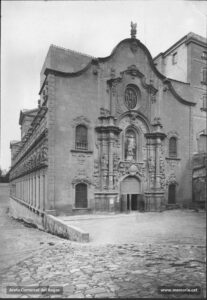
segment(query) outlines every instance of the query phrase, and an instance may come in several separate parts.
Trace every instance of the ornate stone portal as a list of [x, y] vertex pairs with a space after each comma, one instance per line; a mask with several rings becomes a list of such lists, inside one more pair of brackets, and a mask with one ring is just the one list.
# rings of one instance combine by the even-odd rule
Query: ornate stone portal
[[[108, 115], [99, 117], [99, 124], [96, 128], [98, 136], [99, 163], [100, 167], [98, 173], [96, 167], [96, 179], [100, 178], [100, 182], [97, 185], [97, 194], [96, 199], [98, 203], [104, 199], [108, 199], [108, 207], [112, 210], [121, 210], [121, 199], [122, 197], [120, 187], [121, 183], [127, 176], [137, 178], [140, 184], [140, 194], [144, 195], [145, 203], [145, 211], [158, 211], [162, 209], [164, 205], [164, 201], [163, 180], [162, 176], [163, 170], [163, 160], [162, 145], [165, 135], [161, 130], [161, 124], [156, 120], [152, 127], [150, 132], [148, 126], [138, 113], [133, 113], [129, 112], [122, 117], [118, 122], [115, 117]], [[113, 206], [110, 206], [110, 200]], [[137, 131], [137, 138], [135, 133]]]

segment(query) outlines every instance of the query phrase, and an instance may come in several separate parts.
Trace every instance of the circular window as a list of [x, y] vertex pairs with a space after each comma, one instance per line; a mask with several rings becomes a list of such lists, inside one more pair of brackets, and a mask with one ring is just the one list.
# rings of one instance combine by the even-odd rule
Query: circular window
[[128, 109], [134, 109], [136, 107], [137, 103], [137, 94], [136, 89], [132, 86], [128, 87], [127, 87], [125, 91], [125, 104]]

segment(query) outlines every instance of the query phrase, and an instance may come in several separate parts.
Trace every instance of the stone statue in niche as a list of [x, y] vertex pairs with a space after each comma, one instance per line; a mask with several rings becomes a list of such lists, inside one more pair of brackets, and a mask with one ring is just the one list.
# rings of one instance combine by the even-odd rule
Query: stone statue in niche
[[107, 189], [107, 178], [108, 174], [107, 171], [104, 171], [103, 176], [103, 189]]
[[206, 197], [206, 183], [205, 178], [197, 178], [193, 180], [193, 190], [195, 201], [205, 201]]
[[119, 158], [116, 152], [115, 154], [114, 152], [113, 157], [113, 169], [115, 169], [116, 170], [118, 166], [119, 160]]
[[136, 38], [137, 28], [137, 23], [135, 23], [131, 22], [131, 38]]
[[136, 159], [136, 138], [135, 134], [133, 130], [128, 130], [126, 135], [125, 150], [125, 159], [128, 161], [132, 161]]
[[101, 159], [101, 163], [102, 169], [107, 169], [108, 167], [108, 162], [107, 155], [105, 154], [103, 155], [102, 155]]
[[150, 173], [154, 173], [155, 171], [155, 162], [153, 158], [151, 157], [149, 157], [148, 162], [149, 167], [149, 171]]

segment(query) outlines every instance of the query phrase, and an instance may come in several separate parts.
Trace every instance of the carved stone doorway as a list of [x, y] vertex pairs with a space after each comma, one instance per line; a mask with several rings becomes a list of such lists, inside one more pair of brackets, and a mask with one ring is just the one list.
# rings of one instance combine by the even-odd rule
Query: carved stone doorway
[[122, 181], [120, 186], [121, 202], [121, 211], [123, 212], [127, 212], [141, 210], [143, 211], [144, 210], [144, 206], [143, 197], [141, 194], [141, 184], [139, 180], [134, 176], [128, 176]]
[[127, 195], [126, 199], [127, 199], [126, 205], [127, 203], [125, 211], [144, 211], [144, 204], [143, 195], [141, 194], [127, 194], [126, 197]]
[[170, 184], [168, 190], [168, 204], [175, 204], [176, 202], [176, 185], [174, 184]]

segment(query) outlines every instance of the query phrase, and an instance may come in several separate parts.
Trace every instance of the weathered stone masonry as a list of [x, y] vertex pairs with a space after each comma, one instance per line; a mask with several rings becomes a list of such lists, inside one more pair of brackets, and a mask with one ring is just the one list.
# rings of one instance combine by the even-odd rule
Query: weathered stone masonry
[[[131, 38], [123, 40], [115, 47], [110, 56], [103, 58], [95, 58], [69, 50], [64, 49], [51, 45], [41, 72], [41, 80], [40, 99], [35, 110], [23, 110], [20, 115], [20, 124], [22, 128], [22, 140], [11, 142], [12, 162], [10, 176], [11, 198], [23, 202], [29, 210], [37, 214], [43, 213], [56, 215], [63, 214], [75, 214], [101, 211], [116, 212], [124, 212], [133, 210], [158, 211], [165, 209], [169, 206], [181, 206], [191, 203], [196, 197], [192, 198], [193, 172], [192, 157], [198, 149], [197, 142], [200, 136], [198, 130], [202, 131], [202, 137], [206, 138], [205, 126], [206, 121], [204, 108], [200, 109], [199, 98], [191, 82], [183, 82], [168, 78], [159, 72], [161, 61], [159, 56], [153, 60], [148, 50], [135, 36], [134, 27]], [[199, 181], [194, 172], [194, 183]], [[172, 55], [167, 50], [164, 56]], [[179, 47], [179, 43], [172, 47]], [[206, 184], [202, 177], [202, 184]], [[202, 148], [203, 153], [207, 150]]]

